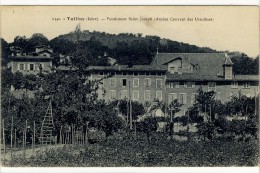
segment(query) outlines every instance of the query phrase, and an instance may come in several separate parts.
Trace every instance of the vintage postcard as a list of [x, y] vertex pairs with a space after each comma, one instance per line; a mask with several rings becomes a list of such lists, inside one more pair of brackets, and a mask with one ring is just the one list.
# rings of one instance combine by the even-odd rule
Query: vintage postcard
[[259, 7], [255, 6], [1, 6], [1, 49], [1, 166], [7, 167], [169, 167], [257, 167], [259, 163]]

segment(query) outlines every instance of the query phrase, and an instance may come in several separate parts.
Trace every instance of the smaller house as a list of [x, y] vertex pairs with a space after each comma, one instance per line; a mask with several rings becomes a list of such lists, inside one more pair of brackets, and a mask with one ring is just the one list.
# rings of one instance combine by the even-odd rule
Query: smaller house
[[52, 49], [47, 46], [38, 46], [40, 47], [36, 47], [35, 52], [32, 52], [28, 54], [24, 53], [22, 49], [17, 47], [11, 47], [12, 54], [9, 57], [8, 68], [11, 68], [11, 72], [14, 73], [18, 72], [18, 71], [24, 74], [37, 74], [40, 72], [49, 72], [51, 71], [53, 56]]

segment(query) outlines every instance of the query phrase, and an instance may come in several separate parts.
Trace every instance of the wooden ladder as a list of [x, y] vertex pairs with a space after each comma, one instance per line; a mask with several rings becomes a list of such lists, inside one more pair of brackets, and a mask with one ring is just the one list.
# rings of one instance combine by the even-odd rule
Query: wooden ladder
[[52, 104], [51, 100], [50, 100], [46, 113], [44, 117], [44, 120], [43, 120], [41, 128], [40, 141], [41, 144], [51, 144], [52, 136], [52, 131], [54, 126], [52, 112]]

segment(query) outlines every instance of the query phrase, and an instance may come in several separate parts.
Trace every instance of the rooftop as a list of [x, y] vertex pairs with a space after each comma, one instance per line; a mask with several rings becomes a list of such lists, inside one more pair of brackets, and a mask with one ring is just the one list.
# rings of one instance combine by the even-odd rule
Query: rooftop
[[[144, 71], [165, 72], [167, 71], [167, 68], [165, 67], [159, 67], [148, 65], [135, 65], [131, 67], [130, 67], [126, 65], [116, 65], [112, 66], [89, 66], [89, 68], [85, 70], [98, 71], [141, 71], [139, 72]], [[59, 70], [70, 70], [72, 69], [70, 67], [64, 66], [60, 66], [56, 69]], [[71, 70], [75, 70], [75, 68], [74, 68]]]
[[53, 58], [54, 57], [40, 56], [31, 56], [26, 55], [22, 56], [9, 56], [9, 59], [16, 60], [40, 60], [38, 59], [43, 60], [52, 60]]

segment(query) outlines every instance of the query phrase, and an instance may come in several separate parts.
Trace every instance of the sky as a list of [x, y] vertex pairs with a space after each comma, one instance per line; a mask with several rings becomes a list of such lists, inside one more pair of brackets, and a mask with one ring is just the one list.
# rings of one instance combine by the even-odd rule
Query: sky
[[[28, 38], [34, 33], [43, 33], [48, 39], [52, 39], [61, 34], [65, 34], [75, 30], [76, 25], [80, 23], [82, 30], [99, 31], [113, 34], [124, 33], [141, 33], [144, 35], [156, 35], [161, 37], [202, 47], [209, 47], [221, 51], [227, 50], [243, 52], [252, 57], [256, 57], [259, 53], [259, 8], [256, 6], [6, 6], [1, 8], [1, 26], [0, 35], [8, 42], [12, 42], [17, 35], [24, 36]], [[107, 20], [115, 17], [128, 19], [125, 21], [119, 21]], [[84, 21], [80, 20], [68, 20], [68, 17], [84, 18]], [[140, 21], [140, 17], [149, 19], [152, 18], [152, 21]], [[98, 18], [98, 21], [94, 20], [85, 20], [88, 18]], [[129, 18], [139, 18], [135, 21], [129, 20]], [[158, 21], [157, 18], [163, 19], [168, 19], [168, 21], [164, 20]], [[195, 21], [196, 18], [201, 18], [202, 21]], [[53, 20], [59, 18], [62, 20], [57, 21]], [[193, 21], [187, 20], [192, 18]], [[175, 18], [175, 21], [170, 20]], [[206, 17], [207, 21], [204, 20]]]

